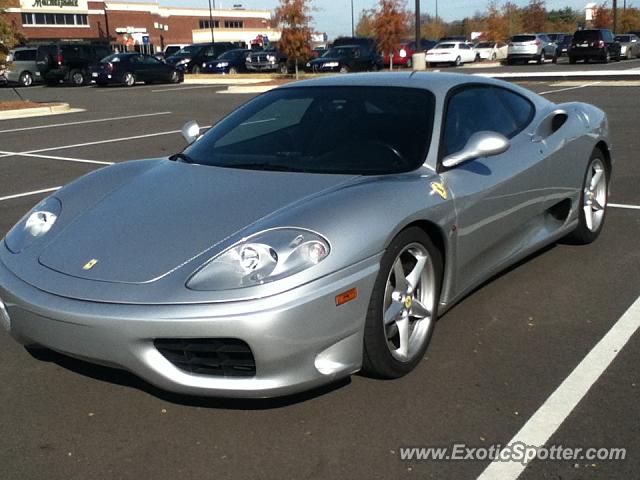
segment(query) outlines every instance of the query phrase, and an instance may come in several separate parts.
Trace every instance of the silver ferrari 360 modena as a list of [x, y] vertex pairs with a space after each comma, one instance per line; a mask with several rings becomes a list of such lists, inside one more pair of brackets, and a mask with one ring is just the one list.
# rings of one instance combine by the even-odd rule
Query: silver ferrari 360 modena
[[409, 373], [423, 358], [438, 317], [482, 282], [543, 246], [561, 240], [585, 244], [594, 241], [603, 227], [612, 164], [606, 114], [585, 103], [555, 104], [523, 88], [508, 83], [466, 75], [415, 73], [356, 74], [288, 84], [252, 99], [202, 135], [196, 123], [188, 123], [182, 131], [190, 146], [172, 157], [120, 163], [82, 177], [39, 203], [7, 234], [0, 248], [0, 319], [13, 337], [26, 346], [44, 347], [88, 361], [125, 369], [163, 389], [195, 395], [263, 397], [291, 394], [360, 372], [389, 379]]

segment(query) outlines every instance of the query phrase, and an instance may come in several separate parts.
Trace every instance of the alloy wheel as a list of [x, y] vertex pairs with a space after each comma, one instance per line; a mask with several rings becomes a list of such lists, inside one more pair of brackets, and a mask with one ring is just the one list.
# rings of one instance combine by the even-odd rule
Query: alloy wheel
[[607, 201], [607, 176], [606, 169], [603, 163], [598, 157], [592, 160], [587, 172], [583, 194], [583, 208], [586, 226], [589, 231], [594, 232], [598, 231], [603, 220]]
[[433, 320], [433, 312], [435, 308], [435, 289], [436, 281], [433, 263], [426, 248], [419, 243], [410, 243], [397, 255], [387, 279], [384, 296], [383, 317], [387, 346], [392, 356], [397, 360], [403, 362], [410, 362], [422, 348], [427, 339]]

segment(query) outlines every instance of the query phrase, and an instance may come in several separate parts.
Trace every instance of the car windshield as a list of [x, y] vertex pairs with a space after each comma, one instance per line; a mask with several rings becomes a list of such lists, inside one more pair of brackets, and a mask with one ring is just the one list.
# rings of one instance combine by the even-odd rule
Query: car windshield
[[196, 45], [189, 45], [179, 50], [179, 51], [172, 55], [172, 56], [177, 57], [186, 57], [194, 55], [203, 47]]
[[437, 45], [433, 48], [440, 49], [451, 49], [455, 48], [455, 44], [451, 43], [442, 43]]
[[243, 51], [234, 50], [230, 50], [226, 52], [225, 52], [218, 57], [218, 60], [229, 60], [234, 59], [241, 56], [242, 52]]
[[340, 47], [338, 48], [332, 48], [325, 53], [322, 57], [333, 58], [338, 58], [349, 57], [355, 49], [352, 47]]
[[423, 89], [384, 87], [300, 87], [276, 89], [254, 99], [224, 119], [184, 151], [183, 156], [190, 162], [206, 165], [233, 168], [318, 173], [369, 175], [396, 173], [414, 170], [422, 164], [426, 157], [432, 133], [435, 100], [432, 93]]
[[595, 30], [584, 30], [582, 31], [577, 31], [574, 35], [573, 40], [578, 41], [597, 41], [599, 38], [599, 32]]
[[535, 41], [536, 37], [533, 35], [517, 35], [513, 37], [512, 38], [511, 42], [528, 42]]
[[476, 45], [476, 48], [493, 48], [494, 44], [495, 43], [489, 42], [481, 42]]
[[614, 40], [620, 42], [630, 42], [630, 36], [628, 35], [619, 35], [615, 37]]

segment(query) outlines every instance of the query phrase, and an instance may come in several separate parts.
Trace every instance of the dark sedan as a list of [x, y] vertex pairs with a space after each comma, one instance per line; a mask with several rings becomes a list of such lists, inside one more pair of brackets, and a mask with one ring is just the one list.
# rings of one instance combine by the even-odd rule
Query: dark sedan
[[235, 74], [247, 71], [246, 64], [246, 58], [251, 52], [251, 50], [243, 49], [236, 49], [225, 52], [216, 59], [208, 61], [203, 68], [203, 73]]
[[183, 74], [174, 67], [163, 62], [152, 56], [136, 53], [118, 53], [103, 58], [92, 73], [92, 78], [98, 85], [117, 84], [121, 84], [130, 87], [141, 81], [147, 83], [157, 82], [174, 83], [179, 83], [183, 78]]
[[314, 72], [334, 72], [347, 73], [355, 71], [376, 71], [383, 67], [383, 59], [378, 53], [371, 50], [366, 45], [344, 45], [346, 46], [333, 47], [321, 57], [310, 61], [306, 65], [306, 70]]

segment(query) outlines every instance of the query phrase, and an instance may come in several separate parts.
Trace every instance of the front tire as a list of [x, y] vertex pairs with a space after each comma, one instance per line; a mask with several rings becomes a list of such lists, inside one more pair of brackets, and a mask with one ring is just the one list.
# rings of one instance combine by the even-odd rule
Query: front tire
[[436, 322], [442, 274], [442, 256], [429, 237], [421, 228], [410, 227], [399, 234], [391, 243], [384, 254], [369, 305], [365, 327], [363, 353], [363, 370], [366, 374], [383, 378], [397, 378], [407, 374], [421, 361], [427, 348]]
[[135, 75], [131, 72], [126, 72], [123, 77], [123, 82], [126, 87], [132, 87], [135, 85], [136, 81]]
[[542, 51], [539, 56], [537, 62], [538, 64], [542, 64], [544, 63], [546, 59], [544, 51]]
[[461, 58], [459, 55], [454, 62], [454, 66], [456, 67], [460, 67], [462, 64]]
[[605, 220], [608, 197], [609, 175], [610, 173], [602, 151], [597, 149], [592, 153], [584, 178], [582, 191], [580, 197], [579, 223], [575, 230], [568, 235], [567, 239], [570, 243], [581, 244], [589, 244], [596, 240], [600, 234]]

